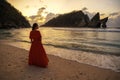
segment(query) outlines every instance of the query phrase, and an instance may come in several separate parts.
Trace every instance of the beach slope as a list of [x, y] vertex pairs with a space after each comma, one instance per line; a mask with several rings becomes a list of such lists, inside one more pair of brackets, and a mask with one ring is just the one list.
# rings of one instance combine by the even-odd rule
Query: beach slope
[[49, 68], [42, 68], [35, 66], [29, 66], [28, 63], [28, 57], [29, 51], [15, 47], [5, 44], [0, 43], [0, 80], [119, 80], [120, 78], [120, 73], [105, 69], [99, 68], [92, 66], [84, 64], [81, 64], [77, 62], [69, 60], [64, 59], [56, 56], [50, 55], [48, 55], [50, 61], [48, 67]]

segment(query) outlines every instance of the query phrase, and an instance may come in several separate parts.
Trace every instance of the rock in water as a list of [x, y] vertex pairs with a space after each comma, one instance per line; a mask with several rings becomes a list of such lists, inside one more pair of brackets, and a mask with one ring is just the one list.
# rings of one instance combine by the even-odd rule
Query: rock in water
[[100, 14], [98, 13], [94, 16], [93, 17], [90, 22], [89, 21], [88, 27], [96, 28], [100, 28], [101, 24], [100, 19]]
[[107, 17], [103, 19], [101, 19], [102, 28], [106, 28], [108, 26], [106, 24], [108, 20], [108, 17]]

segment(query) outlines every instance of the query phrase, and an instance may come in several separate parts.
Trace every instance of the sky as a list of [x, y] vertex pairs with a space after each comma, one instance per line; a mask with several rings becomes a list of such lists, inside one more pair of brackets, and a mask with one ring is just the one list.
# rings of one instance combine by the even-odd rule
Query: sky
[[44, 17], [48, 15], [50, 13], [51, 15], [51, 12], [53, 17], [53, 14], [61, 14], [70, 12], [74, 10], [83, 10], [89, 13], [89, 15], [93, 14], [94, 13], [100, 12], [101, 14], [101, 16], [113, 16], [113, 18], [116, 14], [118, 16], [119, 13], [120, 15], [120, 7], [119, 3], [120, 5], [120, 0], [7, 0], [8, 2], [20, 11], [21, 11], [23, 15], [28, 17], [31, 16], [32, 16], [33, 19], [33, 15], [38, 15], [38, 14], [42, 15], [40, 19], [41, 19], [41, 21], [39, 20], [40, 22], [44, 21], [43, 18]]
[[29, 16], [37, 14], [38, 9], [42, 7], [45, 7], [48, 12], [57, 13], [55, 14], [70, 12], [74, 10], [80, 10], [85, 7], [87, 8], [89, 12], [99, 12], [109, 14], [111, 13], [120, 11], [120, 5], [119, 7], [120, 0], [6, 0], [10, 3], [16, 8], [22, 12], [24, 16]]

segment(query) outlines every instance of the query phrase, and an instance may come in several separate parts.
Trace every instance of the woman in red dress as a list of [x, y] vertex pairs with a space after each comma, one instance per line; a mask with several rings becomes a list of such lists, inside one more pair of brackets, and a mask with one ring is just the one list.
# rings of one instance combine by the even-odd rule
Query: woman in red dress
[[30, 32], [30, 36], [29, 37], [31, 40], [31, 46], [29, 54], [29, 65], [34, 65], [42, 67], [47, 67], [49, 61], [45, 51], [41, 42], [41, 35], [39, 31], [37, 30], [38, 28], [38, 24], [36, 23], [34, 23], [32, 27], [32, 31]]

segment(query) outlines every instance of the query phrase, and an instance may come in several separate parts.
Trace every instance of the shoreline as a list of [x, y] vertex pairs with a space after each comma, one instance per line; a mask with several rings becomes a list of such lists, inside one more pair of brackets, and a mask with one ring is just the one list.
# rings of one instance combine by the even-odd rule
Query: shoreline
[[[111, 70], [116, 72], [120, 72], [120, 56], [101, 54], [95, 54], [91, 52], [87, 52], [75, 50], [71, 50], [69, 49], [56, 47], [52, 46], [48, 46], [44, 45], [44, 47], [46, 51], [47, 54], [50, 55], [56, 56], [61, 58], [69, 60], [78, 62], [79, 63], [85, 64], [96, 67], [104, 69]], [[7, 45], [14, 46], [14, 47], [23, 49], [29, 51], [30, 45], [31, 44], [27, 44], [20, 42], [13, 42], [6, 40], [0, 40], [0, 43], [3, 43]]]
[[89, 65], [81, 63], [79, 63], [75, 61], [64, 59], [57, 56], [55, 56], [48, 54], [48, 57], [50, 61], [48, 67], [49, 68], [42, 68], [34, 66], [30, 66], [27, 64], [28, 58], [28, 54], [29, 52], [27, 50], [19, 48], [12, 46], [6, 44], [0, 43], [0, 63], [1, 61], [0, 68], [0, 80], [33, 80], [116, 80], [120, 79], [120, 74], [119, 72], [115, 72], [111, 70], [99, 68], [94, 66]]

